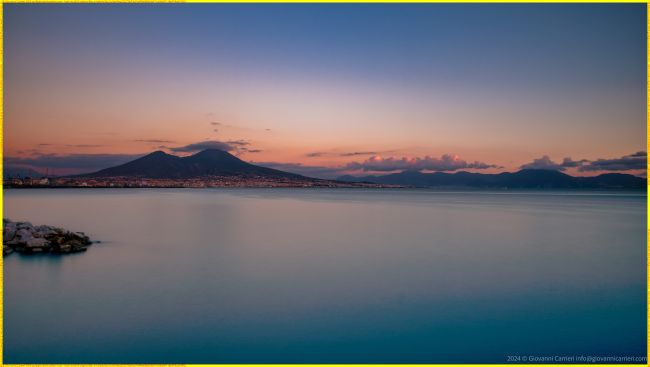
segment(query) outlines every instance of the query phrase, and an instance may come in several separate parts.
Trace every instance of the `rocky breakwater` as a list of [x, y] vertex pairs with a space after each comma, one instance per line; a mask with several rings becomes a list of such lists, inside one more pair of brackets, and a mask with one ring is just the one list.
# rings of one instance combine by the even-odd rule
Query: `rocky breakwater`
[[28, 222], [14, 222], [7, 219], [3, 219], [3, 257], [15, 251], [21, 253], [29, 254], [38, 253], [50, 253], [65, 254], [86, 251], [88, 246], [94, 243], [82, 232], [72, 232], [61, 228], [44, 225], [35, 226]]

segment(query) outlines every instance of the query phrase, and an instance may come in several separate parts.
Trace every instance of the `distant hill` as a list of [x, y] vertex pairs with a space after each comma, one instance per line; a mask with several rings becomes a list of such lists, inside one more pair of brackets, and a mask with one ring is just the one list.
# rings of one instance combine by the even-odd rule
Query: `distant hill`
[[208, 149], [187, 157], [181, 157], [168, 154], [162, 151], [156, 151], [147, 155], [124, 164], [91, 173], [81, 175], [77, 177], [133, 177], [167, 179], [182, 179], [212, 176], [235, 176], [250, 177], [254, 176], [281, 179], [314, 180], [300, 175], [255, 165], [245, 162], [225, 151], [216, 149]]
[[3, 179], [7, 180], [8, 179], [19, 177], [29, 177], [36, 178], [45, 177], [46, 175], [33, 169], [29, 168], [15, 167], [9, 166], [5, 166], [2, 171], [3, 175]]
[[[416, 171], [407, 171], [387, 175], [356, 177], [347, 175], [337, 178], [338, 182], [379, 184], [384, 185], [397, 185], [411, 187], [468, 188], [556, 189], [646, 189], [646, 179], [627, 174], [612, 173], [591, 177], [575, 177], [556, 171], [546, 170], [525, 169], [514, 173], [485, 174], [464, 172], [450, 173], [423, 173]], [[165, 179], [187, 179], [211, 176], [232, 177], [253, 177], [282, 180], [336, 182], [312, 178], [248, 163], [223, 150], [208, 149], [190, 156], [181, 157], [157, 151], [127, 163], [95, 172], [76, 176], [101, 178], [112, 177], [123, 177]]]
[[525, 169], [514, 173], [485, 174], [464, 172], [448, 173], [437, 172], [433, 173], [423, 173], [416, 171], [406, 171], [399, 173], [377, 176], [370, 176], [356, 177], [347, 175], [339, 177], [337, 180], [351, 182], [363, 182], [400, 185], [414, 187], [482, 188], [497, 188], [530, 189], [542, 188], [548, 189], [646, 189], [646, 179], [627, 174], [612, 173], [591, 177], [575, 177], [557, 171], [547, 170]]

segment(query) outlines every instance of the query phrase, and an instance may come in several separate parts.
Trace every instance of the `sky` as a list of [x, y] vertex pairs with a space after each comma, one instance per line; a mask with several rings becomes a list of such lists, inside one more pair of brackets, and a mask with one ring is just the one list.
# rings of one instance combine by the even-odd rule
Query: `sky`
[[465, 171], [490, 173], [531, 168], [557, 169], [572, 175], [592, 175], [610, 171], [646, 175], [646, 4], [4, 4], [4, 169], [29, 168], [52, 174], [88, 172], [119, 164], [156, 150], [184, 156], [206, 148], [226, 149], [246, 161], [317, 177], [333, 178], [343, 174], [368, 175], [410, 170], [454, 172]]

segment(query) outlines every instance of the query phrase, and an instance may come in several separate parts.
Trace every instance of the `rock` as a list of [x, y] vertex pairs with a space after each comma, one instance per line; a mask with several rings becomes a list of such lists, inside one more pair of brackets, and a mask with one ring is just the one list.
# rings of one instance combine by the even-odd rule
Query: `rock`
[[71, 246], [71, 252], [73, 252], [86, 251], [86, 247], [82, 242], [75, 240], [74, 240], [67, 242], [67, 245]]
[[25, 242], [25, 246], [29, 248], [48, 248], [50, 247], [50, 243], [51, 242], [46, 239], [42, 238], [32, 238]]
[[30, 240], [34, 237], [31, 231], [25, 228], [24, 228], [17, 230], [16, 236], [20, 242], [26, 242]]
[[25, 253], [46, 252], [50, 250], [50, 242], [43, 238], [37, 238], [33, 237], [22, 243], [17, 244], [14, 250]]
[[72, 250], [72, 246], [66, 243], [53, 247], [53, 251], [59, 253], [70, 253]]
[[88, 246], [94, 242], [83, 232], [72, 232], [61, 228], [44, 225], [34, 226], [28, 222], [12, 222], [7, 219], [3, 219], [3, 255], [7, 255], [15, 251], [23, 253], [51, 252], [58, 253], [68, 253], [86, 251]]
[[21, 243], [20, 239], [17, 237], [13, 237], [15, 238], [9, 241], [3, 243], [9, 246], [13, 247]]
[[3, 245], [3, 256], [9, 255], [10, 254], [14, 252], [14, 250], [10, 247], [6, 245]]
[[29, 222], [17, 222], [16, 225], [18, 229], [32, 229], [33, 227], [33, 225]]
[[3, 227], [3, 243], [13, 240], [16, 234], [16, 229], [15, 225], [11, 226], [7, 226]]
[[43, 225], [35, 227], [36, 234], [37, 233], [39, 233], [39, 236], [33, 235], [36, 237], [47, 237], [53, 235], [57, 233], [55, 229], [51, 227]]

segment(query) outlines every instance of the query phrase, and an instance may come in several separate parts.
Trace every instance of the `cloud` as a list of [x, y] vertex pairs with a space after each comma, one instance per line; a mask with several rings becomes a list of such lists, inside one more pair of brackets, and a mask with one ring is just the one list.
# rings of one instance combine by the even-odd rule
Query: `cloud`
[[315, 152], [307, 153], [306, 156], [309, 157], [317, 157], [335, 155], [343, 157], [361, 156], [366, 155], [377, 155], [381, 154], [395, 152], [393, 151], [385, 151], [381, 152], [375, 151], [354, 151], [352, 152], [335, 153], [331, 152]]
[[[568, 168], [561, 163], [557, 163], [550, 159], [550, 156], [545, 155], [540, 158], [535, 159], [531, 162], [523, 165], [519, 168], [524, 169], [532, 169], [549, 170], [562, 171]], [[574, 160], [573, 162], [570, 158], [565, 158], [565, 162], [569, 162], [569, 164], [573, 164]]]
[[83, 148], [89, 148], [102, 147], [102, 145], [88, 144], [67, 144], [64, 146], [68, 147]]
[[132, 141], [136, 142], [155, 143], [159, 144], [168, 143], [174, 143], [174, 141], [169, 140], [151, 139], [137, 139]]
[[236, 147], [235, 154], [254, 153], [259, 153], [264, 151], [259, 149], [254, 149], [248, 148], [244, 146], [239, 146], [241, 147]]
[[555, 162], [546, 155], [521, 166], [521, 169], [539, 169], [563, 171], [569, 168], [577, 168], [579, 172], [594, 171], [617, 171], [642, 170], [646, 168], [647, 154], [644, 150], [619, 158], [609, 159], [599, 159], [592, 161], [584, 159], [576, 161], [568, 157], [563, 159], [561, 163]]
[[379, 154], [378, 152], [370, 151], [362, 151], [360, 152], [353, 152], [341, 153], [340, 156], [347, 157], [351, 156], [370, 155], [375, 155]]
[[235, 146], [246, 146], [251, 144], [247, 141], [243, 140], [239, 139], [241, 140], [231, 140], [227, 141], [227, 143]]
[[563, 168], [571, 168], [580, 167], [588, 163], [589, 161], [585, 159], [579, 160], [580, 161], [575, 161], [568, 157], [566, 157], [561, 164]]
[[472, 162], [468, 162], [459, 158], [458, 156], [446, 154], [438, 158], [427, 156], [420, 158], [419, 157], [413, 158], [392, 158], [383, 158], [379, 156], [373, 156], [361, 163], [355, 162], [348, 163], [345, 168], [351, 170], [376, 171], [394, 171], [415, 170], [419, 171], [423, 170], [438, 171], [454, 171], [462, 169], [476, 169], [499, 168], [498, 166], [477, 161]]
[[35, 146], [42, 147], [57, 146], [61, 146], [77, 148], [90, 148], [103, 147], [103, 145], [93, 144], [60, 144], [44, 143], [40, 143]]
[[312, 153], [308, 153], [304, 156], [309, 157], [320, 157], [325, 155], [328, 153], [322, 152], [310, 152]]
[[343, 168], [339, 167], [308, 166], [297, 163], [261, 162], [255, 162], [254, 164], [266, 167], [271, 168], [315, 178], [330, 179], [336, 178], [342, 174]]
[[[225, 123], [216, 121], [210, 121], [207, 123], [213, 127], [218, 127], [226, 129], [232, 129], [247, 130], [251, 130], [248, 128], [239, 126]], [[271, 129], [267, 129], [268, 132]]]
[[30, 157], [4, 157], [4, 164], [10, 169], [32, 169], [44, 173], [47, 169], [57, 174], [65, 174], [91, 172], [105, 168], [122, 164], [142, 156], [142, 154], [73, 154], [67, 155], [45, 154], [40, 154]]
[[178, 147], [170, 147], [169, 150], [178, 153], [191, 153], [196, 152], [207, 149], [217, 149], [227, 151], [236, 151], [241, 147], [249, 145], [250, 143], [246, 141], [242, 140], [219, 141], [213, 140], [201, 141], [203, 142], [194, 143]]
[[24, 155], [39, 155], [43, 153], [40, 150], [36, 149], [24, 149], [23, 150], [19, 150], [15, 151], [19, 154]]
[[581, 171], [617, 171], [640, 170], [646, 169], [647, 165], [647, 152], [643, 151], [641, 151], [619, 158], [609, 159], [598, 159], [578, 168]]
[[227, 143], [219, 141], [204, 141], [202, 142], [194, 143], [178, 147], [170, 147], [169, 149], [174, 152], [191, 153], [207, 149], [218, 149], [227, 151], [231, 151], [235, 148], [233, 146]]

